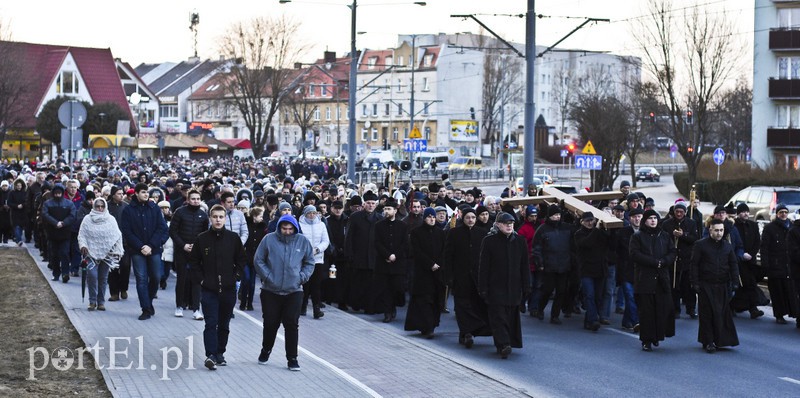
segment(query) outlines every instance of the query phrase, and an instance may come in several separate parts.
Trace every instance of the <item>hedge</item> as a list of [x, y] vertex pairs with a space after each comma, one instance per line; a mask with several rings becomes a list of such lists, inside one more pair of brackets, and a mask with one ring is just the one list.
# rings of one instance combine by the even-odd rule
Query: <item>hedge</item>
[[[797, 177], [772, 180], [766, 180], [748, 176], [750, 177], [722, 180], [718, 181], [714, 180], [709, 180], [703, 181], [698, 178], [695, 185], [696, 189], [696, 195], [703, 201], [709, 201], [716, 205], [726, 205], [733, 195], [745, 188], [752, 185], [771, 186], [796, 186], [800, 185], [800, 181]], [[679, 192], [685, 197], [689, 198], [691, 187], [689, 184], [689, 172], [678, 172], [673, 175], [674, 183]]]

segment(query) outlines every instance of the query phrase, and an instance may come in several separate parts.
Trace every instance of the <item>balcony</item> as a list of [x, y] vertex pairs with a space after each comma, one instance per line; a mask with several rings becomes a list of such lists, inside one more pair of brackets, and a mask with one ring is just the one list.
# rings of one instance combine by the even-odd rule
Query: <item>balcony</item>
[[769, 78], [769, 97], [772, 99], [789, 99], [796, 98], [800, 99], [800, 79], [787, 79]]
[[769, 33], [769, 50], [800, 50], [800, 30], [789, 28], [779, 28], [775, 29], [771, 29]]
[[767, 147], [772, 148], [800, 148], [800, 128], [781, 128], [769, 127], [767, 130]]

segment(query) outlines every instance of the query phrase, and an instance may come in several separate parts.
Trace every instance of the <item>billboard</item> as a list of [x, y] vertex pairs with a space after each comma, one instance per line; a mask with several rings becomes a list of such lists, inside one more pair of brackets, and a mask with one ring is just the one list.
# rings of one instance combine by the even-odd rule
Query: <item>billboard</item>
[[479, 142], [479, 135], [478, 122], [475, 120], [450, 120], [450, 141], [473, 142]]

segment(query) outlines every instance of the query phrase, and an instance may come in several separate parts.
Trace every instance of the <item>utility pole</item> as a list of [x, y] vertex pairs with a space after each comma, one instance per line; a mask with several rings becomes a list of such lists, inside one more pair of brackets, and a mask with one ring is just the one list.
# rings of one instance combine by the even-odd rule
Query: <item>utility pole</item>
[[524, 155], [523, 174], [524, 188], [533, 182], [535, 155], [535, 110], [534, 101], [535, 95], [534, 86], [536, 53], [535, 48], [535, 23], [536, 17], [535, 10], [535, 0], [528, 0], [528, 9], [526, 13], [526, 42], [525, 46], [526, 70], [526, 96], [524, 114]]

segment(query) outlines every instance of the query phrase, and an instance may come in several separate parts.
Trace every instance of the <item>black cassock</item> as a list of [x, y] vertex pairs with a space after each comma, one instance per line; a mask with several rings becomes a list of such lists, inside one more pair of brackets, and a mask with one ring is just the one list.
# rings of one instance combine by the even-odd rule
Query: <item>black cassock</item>
[[731, 293], [739, 284], [738, 262], [732, 245], [725, 240], [715, 241], [710, 238], [705, 238], [696, 242], [692, 252], [691, 273], [692, 284], [698, 293], [698, 310], [699, 320], [698, 341], [705, 346], [712, 343], [719, 347], [726, 346], [737, 346], [739, 342], [735, 326], [733, 322], [732, 312], [730, 304]]
[[488, 336], [493, 335], [489, 326], [487, 306], [483, 299], [479, 296], [477, 286], [481, 242], [488, 232], [485, 228], [475, 226], [471, 228], [463, 225], [450, 230], [447, 235], [445, 246], [445, 252], [446, 274], [451, 281], [455, 315], [461, 337], [468, 333], [474, 336]]
[[443, 268], [433, 272], [432, 268], [433, 264], [443, 265], [444, 243], [444, 232], [439, 228], [424, 223], [410, 232], [410, 245], [414, 260], [414, 278], [410, 301], [404, 325], [406, 331], [419, 331], [423, 333], [431, 333], [439, 324], [444, 295], [445, 285], [443, 279]]

